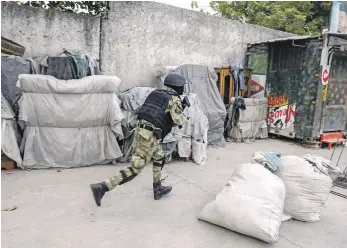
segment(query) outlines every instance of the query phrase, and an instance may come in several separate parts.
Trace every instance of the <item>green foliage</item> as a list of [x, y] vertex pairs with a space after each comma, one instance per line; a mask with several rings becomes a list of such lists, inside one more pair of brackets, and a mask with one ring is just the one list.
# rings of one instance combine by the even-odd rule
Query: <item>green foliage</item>
[[[191, 8], [194, 9], [199, 9], [199, 7], [197, 1], [191, 1]], [[199, 12], [206, 14], [211, 14], [209, 12], [201, 8], [200, 8]]]
[[[218, 15], [224, 17], [238, 21], [292, 33], [300, 35], [316, 35], [321, 33], [322, 29], [328, 26], [331, 2], [301, 1], [268, 1], [264, 2], [256, 1], [248, 1], [250, 2], [240, 1], [229, 2], [223, 1], [211, 1], [210, 6]], [[192, 1], [192, 8], [198, 8], [196, 1]]]
[[191, 8], [193, 9], [198, 8], [198, 4], [197, 1], [191, 1]]
[[16, 1], [12, 1], [18, 4], [27, 6], [38, 7], [46, 9], [56, 9], [64, 12], [85, 13], [91, 15], [97, 15], [103, 12], [107, 9], [107, 1], [52, 1], [26, 1], [22, 2]]

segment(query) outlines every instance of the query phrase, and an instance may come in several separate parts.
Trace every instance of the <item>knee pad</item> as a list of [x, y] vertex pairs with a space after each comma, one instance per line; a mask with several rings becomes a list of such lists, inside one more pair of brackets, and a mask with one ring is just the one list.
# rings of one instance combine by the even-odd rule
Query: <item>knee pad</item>
[[121, 176], [122, 174], [123, 180], [118, 184], [121, 185], [132, 180], [133, 179], [139, 174], [135, 173], [134, 169], [132, 167], [128, 167], [129, 171], [130, 169], [131, 175], [129, 176], [127, 176], [124, 170], [120, 170]]

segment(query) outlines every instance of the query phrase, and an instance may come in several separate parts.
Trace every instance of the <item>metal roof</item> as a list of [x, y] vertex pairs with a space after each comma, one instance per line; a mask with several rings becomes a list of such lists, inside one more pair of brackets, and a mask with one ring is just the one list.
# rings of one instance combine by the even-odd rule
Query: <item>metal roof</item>
[[346, 34], [342, 33], [343, 34], [339, 33], [336, 33], [328, 32], [328, 35], [335, 37], [342, 38], [343, 39], [347, 39], [347, 32]]
[[298, 40], [315, 39], [319, 37], [320, 36], [291, 36], [293, 37], [288, 37], [272, 39], [267, 41], [252, 43], [248, 44], [251, 45], [260, 44], [271, 43], [285, 41], [294, 40]]

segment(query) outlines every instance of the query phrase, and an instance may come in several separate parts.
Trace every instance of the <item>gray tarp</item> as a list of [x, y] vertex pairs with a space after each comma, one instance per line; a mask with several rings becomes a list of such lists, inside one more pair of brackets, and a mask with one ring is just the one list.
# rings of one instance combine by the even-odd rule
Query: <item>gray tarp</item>
[[224, 122], [226, 115], [226, 110], [218, 89], [216, 84], [218, 77], [214, 69], [210, 67], [202, 65], [183, 65], [174, 70], [181, 74], [185, 77], [187, 82], [185, 91], [191, 93], [195, 93], [198, 97], [204, 113], [207, 116], [209, 124], [208, 137], [208, 144], [213, 145], [224, 146], [225, 142], [223, 134], [224, 132]]
[[128, 111], [135, 112], [142, 106], [145, 101], [147, 97], [155, 88], [147, 87], [135, 87], [119, 94], [119, 99], [120, 99], [122, 103], [121, 107]]
[[120, 101], [116, 95], [120, 82], [119, 78], [112, 76], [92, 76], [77, 80], [59, 80], [51, 76], [37, 75], [20, 75], [17, 86], [24, 92], [20, 102], [19, 120], [24, 123], [25, 128], [21, 148], [24, 152], [23, 164], [24, 168], [74, 167], [105, 163], [113, 161], [122, 155], [116, 137], [122, 138], [123, 134], [121, 126], [123, 115], [119, 105]]
[[22, 93], [20, 89], [16, 85], [18, 78], [18, 74], [32, 74], [32, 68], [30, 61], [17, 56], [1, 56], [1, 92], [8, 102], [15, 114], [18, 114], [19, 109], [18, 108], [18, 101], [20, 98]]
[[164, 80], [167, 74], [168, 75], [170, 73], [175, 72], [175, 69], [179, 66], [160, 66], [155, 68], [155, 72], [154, 75], [155, 75], [157, 80], [156, 81], [156, 87], [160, 89], [164, 89]]
[[122, 121], [122, 127], [124, 135], [124, 139], [120, 142], [122, 143], [121, 148], [124, 155], [123, 157], [118, 159], [119, 162], [125, 162], [129, 161], [132, 151], [134, 138], [133, 135], [134, 129], [137, 124], [137, 110], [142, 106], [145, 101], [147, 97], [155, 88], [145, 87], [135, 87], [119, 94], [119, 98], [122, 102], [121, 105], [123, 113], [125, 117]]
[[4, 154], [9, 158], [15, 161], [18, 167], [22, 168], [22, 159], [19, 148], [19, 144], [21, 139], [19, 133], [17, 129], [17, 123], [16, 125], [15, 115], [5, 97], [1, 93], [1, 149]]
[[[77, 73], [77, 71], [75, 63], [72, 58], [68, 57], [48, 57], [47, 59], [48, 65], [45, 72], [42, 74], [47, 75], [54, 76], [55, 78], [65, 80], [76, 79], [78, 78]], [[42, 71], [44, 71], [44, 66]]]
[[[265, 138], [269, 137], [268, 136], [266, 119], [267, 117], [267, 110], [268, 106], [267, 102], [267, 98], [256, 99], [250, 98], [246, 98], [244, 99], [246, 107], [246, 110], [240, 110], [240, 115], [238, 124], [232, 128], [228, 134], [228, 138], [229, 137], [237, 141], [242, 141], [250, 139]], [[231, 116], [234, 102], [235, 98], [233, 96], [231, 99], [231, 104], [228, 110], [228, 115]]]
[[94, 57], [87, 55], [77, 51], [69, 51], [63, 48], [63, 53], [55, 57], [47, 57], [41, 58], [40, 63], [40, 74], [53, 76], [59, 79], [65, 80], [78, 79], [88, 76], [95, 75], [99, 75], [100, 73], [98, 62]]

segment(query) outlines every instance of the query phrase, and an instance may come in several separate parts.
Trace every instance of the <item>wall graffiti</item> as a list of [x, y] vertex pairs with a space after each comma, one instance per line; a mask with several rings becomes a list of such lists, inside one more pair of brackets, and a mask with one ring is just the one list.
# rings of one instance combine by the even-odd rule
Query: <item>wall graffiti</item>
[[263, 98], [265, 94], [265, 87], [266, 79], [266, 75], [256, 75], [252, 74], [251, 79], [251, 85], [250, 90], [251, 88], [250, 96], [252, 96], [252, 98]]
[[279, 107], [271, 108], [268, 109], [268, 126], [271, 127], [279, 129], [290, 128], [294, 127], [294, 122], [296, 110], [295, 109], [296, 106], [294, 104], [292, 105], [287, 105]]
[[277, 97], [268, 96], [268, 106], [272, 108], [279, 107], [283, 106], [288, 105], [288, 100], [286, 95], [282, 95], [284, 96], [275, 96]]
[[296, 112], [296, 105], [294, 104], [289, 104], [288, 101], [287, 96], [283, 95], [284, 96], [274, 97], [269, 96], [268, 99], [268, 108], [267, 121], [269, 129], [269, 132], [276, 132], [281, 131], [288, 132], [289, 135], [294, 132], [294, 124]]

